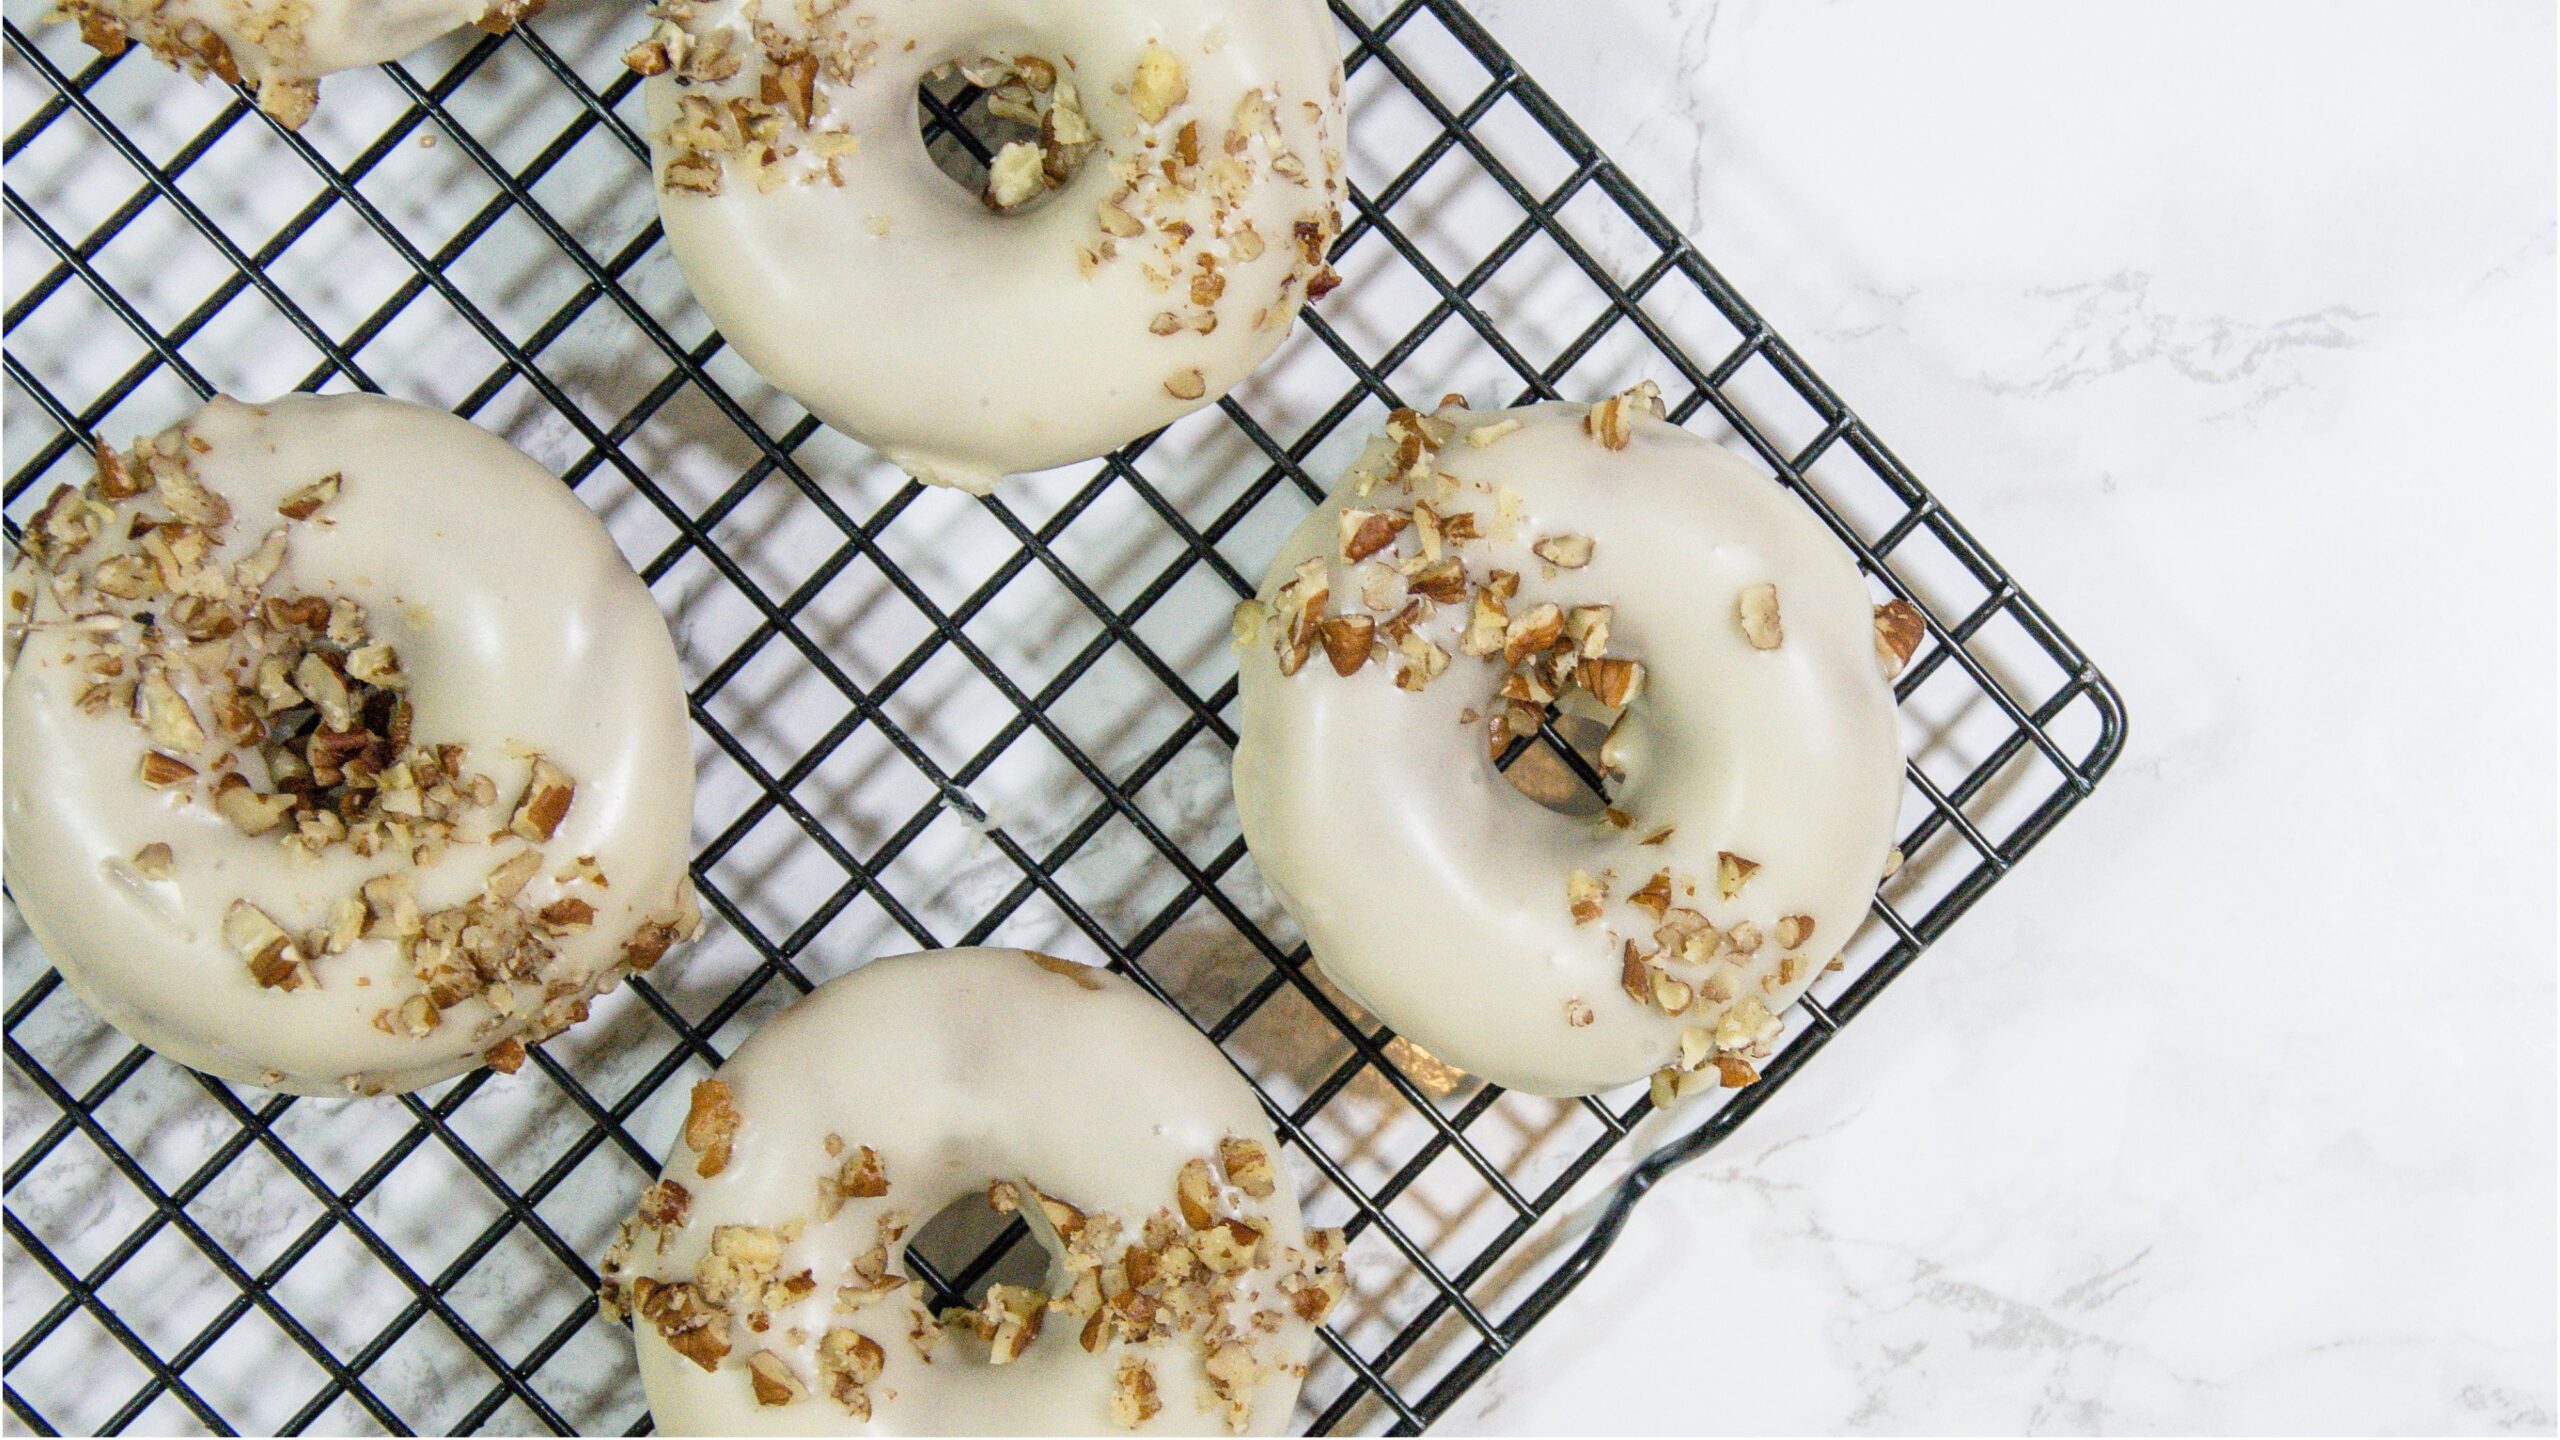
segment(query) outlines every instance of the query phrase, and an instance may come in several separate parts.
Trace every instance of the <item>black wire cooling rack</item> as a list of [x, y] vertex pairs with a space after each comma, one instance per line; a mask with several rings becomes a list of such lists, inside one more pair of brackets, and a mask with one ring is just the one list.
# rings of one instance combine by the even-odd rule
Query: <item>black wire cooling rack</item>
[[[6, 972], [6, 1414], [13, 1430], [636, 1431], [648, 1427], [626, 1336], [596, 1316], [591, 1261], [672, 1138], [688, 1086], [779, 1004], [872, 954], [988, 940], [1111, 962], [1190, 1015], [1255, 1080], [1293, 1153], [1314, 1219], [1349, 1226], [1354, 1295], [1330, 1328], [1298, 1417], [1311, 1429], [1416, 1430], [1434, 1421], [1590, 1270], [1648, 1187], [1734, 1130], [2089, 793], [2122, 747], [2122, 709], [2100, 674], [1851, 412], [1453, 0], [1337, 4], [1352, 90], [1355, 209], [1336, 256], [1346, 282], [1275, 362], [1226, 402], [1098, 464], [1016, 482], [986, 503], [915, 486], [778, 398], [729, 356], [684, 292], [655, 225], [627, 45], [630, 7], [564, 0], [519, 35], [454, 40], [400, 66], [337, 78], [303, 134], [281, 132], [232, 91], [179, 84], [147, 59], [102, 60], [13, 5], [6, 31], [6, 489], [12, 517], [83, 467], [91, 439], [156, 431], [211, 393], [366, 387], [450, 405], [550, 462], [600, 512], [670, 612], [686, 662], [702, 772], [696, 869], [712, 931], [508, 1080], [479, 1074], [396, 1102], [312, 1102], [228, 1086], [155, 1059], [94, 1019], [13, 924]], [[1226, 617], [1276, 543], [1392, 403], [1597, 396], [1652, 376], [1684, 422], [1730, 438], [1805, 497], [1863, 561], [1877, 592], [1918, 602], [1930, 635], [1898, 686], [1912, 745], [1901, 866], [1847, 959], [1789, 1019], [1796, 1036], [1756, 1085], [1675, 1130], [1636, 1093], [1568, 1103], [1509, 1094], [1448, 1072], [1327, 987], [1246, 857], [1225, 784], [1236, 694]], [[956, 1297], [1020, 1259], [1021, 1232], [960, 1221], [919, 1248], [918, 1275]], [[975, 97], [937, 89], [920, 98], [928, 135], [967, 164]]]

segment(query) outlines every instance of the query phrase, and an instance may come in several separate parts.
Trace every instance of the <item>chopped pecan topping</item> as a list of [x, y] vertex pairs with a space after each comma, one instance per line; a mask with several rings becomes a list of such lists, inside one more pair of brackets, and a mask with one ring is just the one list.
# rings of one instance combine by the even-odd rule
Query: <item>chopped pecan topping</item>
[[530, 842], [545, 843], [552, 839], [573, 803], [576, 783], [548, 759], [538, 756], [533, 759], [527, 784], [514, 809], [509, 825], [512, 833]]
[[1661, 418], [1664, 412], [1658, 388], [1649, 380], [1627, 391], [1595, 404], [1586, 414], [1584, 424], [1585, 431], [1609, 450], [1624, 450], [1631, 442], [1634, 417], [1641, 413]]
[[1111, 1404], [1112, 1422], [1124, 1429], [1135, 1429], [1154, 1419], [1164, 1409], [1153, 1370], [1145, 1359], [1130, 1355], [1121, 1360], [1115, 1373]]
[[1588, 565], [1594, 553], [1595, 545], [1591, 537], [1578, 535], [1563, 535], [1545, 538], [1533, 544], [1532, 550], [1539, 558], [1560, 569], [1577, 569]]
[[1228, 1136], [1220, 1142], [1220, 1161], [1230, 1182], [1250, 1197], [1258, 1199], [1271, 1197], [1276, 1187], [1276, 1172], [1269, 1152], [1260, 1142], [1247, 1138]]
[[1129, 86], [1129, 102], [1140, 118], [1150, 125], [1162, 123], [1173, 107], [1188, 99], [1189, 89], [1187, 72], [1179, 56], [1160, 44], [1150, 43], [1142, 53], [1136, 72]]
[[1355, 563], [1367, 559], [1392, 543], [1413, 521], [1408, 512], [1346, 509], [1338, 517], [1341, 556], [1344, 560]]
[[244, 901], [234, 901], [226, 912], [222, 927], [223, 939], [246, 961], [252, 977], [260, 987], [294, 990], [303, 983], [306, 958], [290, 934], [261, 909]]
[[343, 483], [343, 474], [334, 472], [288, 493], [276, 508], [287, 519], [299, 521], [310, 519], [339, 496]]
[[837, 1179], [837, 1186], [841, 1193], [850, 1198], [877, 1198], [889, 1194], [890, 1186], [881, 1157], [872, 1147], [865, 1145], [843, 1161]]
[[1644, 960], [1631, 940], [1624, 943], [1621, 959], [1621, 987], [1628, 996], [1641, 1005], [1651, 1001], [1653, 970]]
[[1576, 681], [1602, 705], [1611, 708], [1621, 708], [1631, 703], [1641, 693], [1645, 672], [1640, 662], [1627, 658], [1603, 657], [1579, 661], [1576, 671]]
[[1577, 868], [1569, 874], [1567, 881], [1567, 895], [1570, 912], [1576, 924], [1592, 923], [1600, 918], [1607, 893], [1607, 883]]
[[139, 848], [131, 861], [135, 873], [145, 880], [155, 881], [168, 879], [174, 871], [174, 854], [171, 846], [162, 842], [153, 842]]
[[1719, 895], [1727, 901], [1735, 899], [1759, 867], [1758, 863], [1728, 851], [1720, 851], [1718, 855], [1717, 884]]
[[216, 784], [214, 799], [216, 809], [242, 833], [253, 836], [264, 835], [277, 828], [296, 805], [296, 797], [288, 793], [261, 793], [235, 773], [224, 775]]
[[684, 1185], [669, 1179], [657, 1182], [644, 1193], [637, 1212], [642, 1223], [663, 1228], [671, 1228], [682, 1224], [689, 1213], [690, 1194]]
[[1737, 604], [1737, 614], [1744, 635], [1753, 648], [1765, 651], [1779, 648], [1783, 640], [1778, 593], [1774, 584], [1762, 583], [1748, 587], [1741, 592]]
[[685, 1143], [697, 1152], [697, 1172], [707, 1179], [727, 1168], [733, 1139], [741, 1121], [729, 1085], [717, 1079], [705, 1079], [694, 1086], [684, 1127]]
[[806, 1395], [805, 1386], [781, 1356], [770, 1350], [760, 1350], [749, 1356], [747, 1362], [753, 1395], [760, 1406], [787, 1406]]
[[1194, 1231], [1206, 1231], [1216, 1220], [1214, 1208], [1215, 1182], [1206, 1159], [1194, 1158], [1182, 1164], [1177, 1175], [1177, 1199], [1184, 1222]]
[[1322, 645], [1337, 675], [1349, 676], [1368, 661], [1376, 629], [1375, 621], [1369, 616], [1343, 616], [1324, 619], [1318, 627]]

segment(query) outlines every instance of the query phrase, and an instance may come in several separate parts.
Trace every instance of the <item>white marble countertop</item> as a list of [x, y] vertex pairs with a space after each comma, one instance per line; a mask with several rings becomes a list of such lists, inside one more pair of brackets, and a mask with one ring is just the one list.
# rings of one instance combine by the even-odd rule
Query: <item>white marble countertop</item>
[[2541, 3], [2408, 7], [1755, 0], [1480, 0], [1479, 15], [2108, 671], [2129, 702], [2132, 749], [2096, 797], [1733, 1141], [1649, 1198], [1608, 1263], [1449, 1419], [1449, 1431], [2552, 1430], [2554, 1423], [2553, 12]]

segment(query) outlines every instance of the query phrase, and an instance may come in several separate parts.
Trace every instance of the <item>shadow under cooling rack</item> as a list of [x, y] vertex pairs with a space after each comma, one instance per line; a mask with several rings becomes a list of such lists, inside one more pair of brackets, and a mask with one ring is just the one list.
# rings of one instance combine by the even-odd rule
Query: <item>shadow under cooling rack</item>
[[[669, 613], [686, 667], [701, 775], [695, 871], [712, 918], [704, 941], [503, 1080], [479, 1074], [392, 1102], [313, 1102], [234, 1088], [151, 1057], [94, 1018], [11, 921], [6, 964], [6, 1415], [21, 1430], [638, 1431], [647, 1427], [627, 1336], [595, 1315], [592, 1262], [675, 1132], [688, 1086], [779, 1005], [874, 954], [987, 940], [1114, 964], [1196, 1021], [1260, 1088], [1317, 1221], [1349, 1228], [1354, 1294], [1328, 1331], [1298, 1417], [1310, 1429], [1417, 1430], [1441, 1414], [1595, 1263], [1646, 1189], [1738, 1126], [2087, 795], [2122, 748], [2123, 711], [2101, 675], [1929, 493], [1454, 2], [1336, 4], [1349, 70], [1355, 210], [1335, 257], [1346, 282], [1270, 365], [1226, 401], [1102, 462], [1014, 482], [989, 502], [918, 487], [773, 394], [721, 346], [659, 242], [632, 79], [618, 66], [637, 8], [562, 0], [515, 37], [452, 39], [399, 66], [338, 77], [302, 134], [279, 131], [232, 91], [179, 83], [144, 57], [102, 60], [12, 3], [6, 34], [6, 472], [11, 530], [53, 484], [79, 478], [91, 441], [159, 430], [210, 394], [364, 387], [447, 406], [501, 432], [563, 475], [602, 517]], [[1836, 974], [1787, 1018], [1796, 1037], [1757, 1085], [1675, 1129], [1636, 1093], [1559, 1103], [1450, 1075], [1324, 983], [1243, 849], [1227, 784], [1236, 690], [1226, 615], [1284, 535], [1392, 405], [1462, 391], [1482, 406], [1659, 380], [1680, 420], [1752, 454], [1856, 550], [1876, 594], [1917, 602], [1930, 634], [1898, 686], [1911, 747], [1900, 868]], [[983, 1285], [1021, 1235], [990, 1225], [916, 1258], [919, 1275], [955, 1295]], [[965, 147], [969, 94], [936, 95], [928, 125]]]

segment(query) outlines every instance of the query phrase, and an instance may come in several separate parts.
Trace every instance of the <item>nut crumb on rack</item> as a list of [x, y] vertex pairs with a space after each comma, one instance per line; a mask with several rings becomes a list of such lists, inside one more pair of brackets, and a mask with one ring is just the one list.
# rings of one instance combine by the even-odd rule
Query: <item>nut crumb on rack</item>
[[1876, 652], [1880, 668], [1887, 680], [1897, 678], [1916, 650], [1926, 631], [1925, 621], [1916, 607], [1906, 600], [1895, 599], [1875, 607]]

